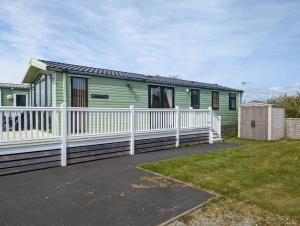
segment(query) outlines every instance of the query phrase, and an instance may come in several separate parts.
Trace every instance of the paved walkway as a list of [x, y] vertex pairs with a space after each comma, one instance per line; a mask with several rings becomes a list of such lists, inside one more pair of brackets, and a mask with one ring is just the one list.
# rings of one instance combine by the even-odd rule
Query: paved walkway
[[137, 164], [165, 159], [185, 155], [215, 150], [222, 147], [230, 147], [234, 144], [222, 143], [224, 144], [202, 145], [185, 148], [120, 157], [74, 165], [0, 177], [0, 217], [1, 225], [119, 225], [156, 225], [166, 221], [208, 200], [212, 196], [206, 192], [198, 190], [171, 180], [163, 178], [136, 168]]

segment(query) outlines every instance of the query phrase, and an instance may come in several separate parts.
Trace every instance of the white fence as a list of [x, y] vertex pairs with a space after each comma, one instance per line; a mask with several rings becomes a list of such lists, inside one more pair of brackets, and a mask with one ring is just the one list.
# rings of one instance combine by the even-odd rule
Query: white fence
[[59, 128], [62, 108], [36, 108], [30, 107], [22, 108], [14, 107], [6, 108], [0, 107], [0, 119], [2, 120], [0, 124], [0, 143], [8, 143], [24, 141], [40, 140], [45, 139], [58, 138], [61, 136]]
[[61, 108], [53, 107], [44, 108], [36, 107], [0, 107], [0, 146], [29, 144], [47, 142], [53, 140], [60, 140], [62, 145], [62, 159], [66, 158], [63, 153], [66, 153], [67, 143], [69, 139], [74, 140], [78, 139], [93, 138], [98, 139], [102, 137], [106, 137], [125, 136], [131, 136], [131, 154], [134, 154], [134, 147], [135, 135], [144, 134], [157, 134], [167, 132], [171, 132], [176, 133], [176, 145], [179, 146], [179, 137], [182, 131], [205, 129], [210, 132], [210, 143], [213, 143], [217, 133], [221, 139], [221, 118], [216, 115], [210, 108], [206, 110], [192, 109], [181, 109], [177, 107], [174, 109], [159, 109], [137, 108], [132, 107], [116, 109], [110, 108], [81, 108], [65, 107], [63, 104]]

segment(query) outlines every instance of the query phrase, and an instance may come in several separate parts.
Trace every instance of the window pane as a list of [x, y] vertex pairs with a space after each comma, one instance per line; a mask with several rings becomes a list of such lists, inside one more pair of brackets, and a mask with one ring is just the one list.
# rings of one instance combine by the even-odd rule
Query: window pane
[[174, 90], [169, 88], [167, 90], [167, 94], [168, 106], [169, 108], [173, 108], [174, 107], [173, 104], [173, 99], [174, 93], [173, 95]]
[[149, 89], [149, 105], [147, 105], [151, 108], [173, 108], [174, 106], [174, 90], [172, 87], [158, 86], [151, 86], [150, 84]]
[[161, 88], [163, 89], [163, 98], [162, 107], [165, 108], [172, 108], [173, 106], [173, 89], [165, 87]]
[[52, 106], [52, 91], [51, 93], [52, 89], [51, 76], [47, 76], [47, 106]]
[[26, 106], [26, 95], [16, 94], [16, 106]]
[[72, 78], [72, 106], [75, 107], [87, 107], [86, 98], [86, 91], [87, 93], [86, 86], [86, 79], [82, 78]]
[[219, 92], [215, 91], [212, 91], [212, 108], [217, 109], [219, 108]]
[[200, 94], [199, 90], [191, 90], [191, 107], [194, 109], [199, 109], [200, 107]]
[[43, 81], [39, 84], [41, 85], [41, 89], [40, 96], [41, 102], [40, 106], [45, 107], [46, 105], [46, 83], [47, 82]]
[[35, 106], [40, 106], [40, 83], [37, 83], [35, 86]]
[[34, 83], [31, 88], [31, 106], [35, 106], [35, 103], [34, 105], [35, 101], [35, 88]]
[[232, 110], [236, 110], [236, 93], [229, 93], [229, 109]]
[[236, 100], [235, 99], [231, 99], [231, 109], [236, 109]]
[[160, 88], [158, 87], [151, 87], [150, 100], [150, 107], [153, 108], [159, 108], [160, 106], [160, 96], [161, 96], [160, 92]]

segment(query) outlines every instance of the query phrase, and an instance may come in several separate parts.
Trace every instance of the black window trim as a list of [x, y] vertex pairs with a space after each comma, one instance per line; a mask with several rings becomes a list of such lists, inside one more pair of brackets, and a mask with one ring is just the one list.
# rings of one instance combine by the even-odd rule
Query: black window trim
[[[212, 91], [211, 92], [211, 105], [213, 110], [219, 110], [219, 94], [220, 96], [219, 91], [214, 90]], [[213, 93], [217, 93], [218, 97], [218, 106], [216, 107], [213, 106]]]
[[[172, 89], [173, 93], [172, 91], [172, 105], [173, 107], [171, 108], [175, 108], [175, 90], [173, 86], [157, 85], [152, 84], [148, 84], [148, 108], [151, 108], [151, 88], [160, 88], [160, 91], [163, 87], [164, 88]], [[160, 97], [160, 101], [159, 105], [162, 106], [162, 99], [164, 99]], [[162, 96], [162, 92], [160, 92], [161, 94]], [[160, 108], [162, 108], [161, 106]]]
[[[228, 94], [229, 100], [229, 110], [235, 111], [237, 108], [237, 93], [231, 92]], [[230, 99], [231, 101], [231, 99], [235, 99], [235, 108], [232, 108], [231, 103]], [[234, 94], [235, 94], [235, 97], [232, 97], [229, 95]]]

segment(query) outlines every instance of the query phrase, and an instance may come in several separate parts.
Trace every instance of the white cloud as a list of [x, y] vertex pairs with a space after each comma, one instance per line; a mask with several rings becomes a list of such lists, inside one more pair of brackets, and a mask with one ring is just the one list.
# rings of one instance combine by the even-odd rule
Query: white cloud
[[268, 88], [264, 88], [250, 87], [245, 89], [244, 99], [247, 101], [259, 100], [264, 101], [270, 98], [286, 94], [289, 95], [293, 95], [298, 93], [299, 91], [300, 93], [300, 83], [293, 83], [295, 84], [291, 84], [284, 86], [272, 87]]
[[[273, 59], [263, 58], [257, 62], [261, 49], [272, 56], [281, 54], [280, 50], [286, 50], [291, 41], [300, 34], [299, 21], [294, 19], [289, 23], [284, 22], [292, 16], [299, 18], [300, 3], [295, 1], [277, 2], [258, 2], [254, 4], [230, 0], [204, 1], [162, 1], [158, 0], [146, 1], [84, 1], [74, 1], [72, 5], [62, 1], [8, 1], [0, 4], [0, 65], [2, 69], [1, 81], [4, 75], [9, 75], [6, 79], [18, 83], [23, 75], [26, 62], [32, 57], [42, 58], [61, 61], [150, 74], [178, 74], [183, 78], [222, 84], [239, 88], [241, 81], [258, 80], [264, 72], [266, 80], [261, 88], [275, 93], [279, 90], [270, 87], [282, 87], [281, 80], [286, 85], [296, 78], [290, 75], [287, 81], [277, 79], [282, 72], [277, 69], [287, 68], [285, 63], [279, 63], [284, 58]], [[277, 32], [283, 25], [289, 25], [289, 29], [284, 32]], [[290, 66], [295, 70], [288, 73], [292, 74], [300, 68]], [[262, 95], [268, 95], [262, 91]]]

